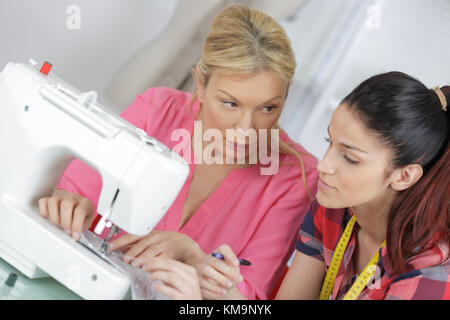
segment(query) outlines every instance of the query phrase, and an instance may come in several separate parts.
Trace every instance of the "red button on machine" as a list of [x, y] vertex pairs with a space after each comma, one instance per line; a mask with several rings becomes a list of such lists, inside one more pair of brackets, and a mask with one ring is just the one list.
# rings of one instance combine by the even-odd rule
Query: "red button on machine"
[[42, 66], [40, 70], [40, 72], [44, 74], [44, 75], [48, 75], [52, 67], [52, 64], [46, 61]]

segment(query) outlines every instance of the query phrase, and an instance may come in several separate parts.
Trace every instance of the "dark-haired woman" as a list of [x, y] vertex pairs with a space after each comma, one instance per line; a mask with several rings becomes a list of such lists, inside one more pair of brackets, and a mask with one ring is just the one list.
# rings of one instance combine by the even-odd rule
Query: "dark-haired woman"
[[[297, 237], [296, 256], [277, 294], [278, 299], [450, 299], [449, 218], [450, 185], [449, 116], [446, 105], [450, 99], [450, 87], [428, 89], [419, 81], [403, 73], [391, 72], [372, 77], [361, 84], [346, 97], [335, 111], [328, 129], [330, 146], [318, 167], [320, 180], [317, 197], [307, 213]], [[220, 286], [220, 278], [229, 277], [228, 269], [237, 259], [228, 246], [224, 245], [217, 249], [226, 257], [224, 262], [207, 256], [197, 269], [203, 297], [207, 297]], [[173, 277], [159, 278], [175, 288], [189, 284], [175, 281], [184, 274], [182, 268], [168, 260], [154, 269], [166, 269]]]
[[276, 296], [280, 299], [450, 299], [449, 218], [450, 184], [449, 119], [447, 105], [450, 100], [450, 87], [428, 89], [420, 82], [403, 73], [391, 72], [375, 76], [365, 81], [346, 97], [335, 111], [328, 129], [330, 146], [318, 167], [320, 177], [317, 198], [308, 211], [297, 238], [296, 257]]

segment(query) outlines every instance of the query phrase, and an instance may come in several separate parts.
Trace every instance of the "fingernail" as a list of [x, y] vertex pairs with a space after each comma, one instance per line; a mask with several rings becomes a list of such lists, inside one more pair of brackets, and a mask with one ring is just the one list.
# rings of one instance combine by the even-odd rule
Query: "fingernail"
[[72, 238], [77, 241], [80, 239], [80, 234], [76, 232], [72, 234]]
[[67, 230], [63, 230], [69, 235], [71, 235], [71, 230], [69, 229], [65, 229]]
[[133, 258], [131, 256], [125, 255], [124, 254], [123, 259], [126, 263], [129, 263]]
[[137, 268], [140, 267], [141, 263], [138, 259], [136, 259], [130, 264], [133, 266]]

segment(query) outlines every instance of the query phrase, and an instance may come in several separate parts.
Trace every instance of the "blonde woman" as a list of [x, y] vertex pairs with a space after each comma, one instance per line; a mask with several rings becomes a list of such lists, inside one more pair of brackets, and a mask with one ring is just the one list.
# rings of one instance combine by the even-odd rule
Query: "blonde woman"
[[[252, 266], [239, 266], [228, 261], [226, 249], [221, 252], [232, 267], [227, 270], [229, 276], [220, 279], [222, 285], [231, 290], [218, 289], [206, 297], [266, 299], [273, 289], [294, 249], [295, 235], [317, 189], [316, 159], [302, 147], [291, 140], [277, 125], [296, 66], [295, 58], [286, 34], [277, 22], [263, 13], [243, 6], [233, 6], [225, 9], [215, 18], [203, 48], [202, 56], [193, 72], [196, 82], [196, 91], [192, 94], [168, 88], [152, 88], [136, 98], [135, 102], [124, 111], [121, 116], [171, 148], [178, 151], [190, 164], [190, 174], [179, 195], [154, 230], [144, 237], [121, 234], [110, 244], [113, 250], [122, 250], [126, 261], [138, 267], [145, 267], [167, 258], [183, 267], [183, 282], [197, 281], [194, 268], [224, 242], [238, 257], [251, 261]], [[39, 201], [41, 215], [61, 227], [77, 240], [82, 232], [98, 220], [96, 209], [101, 188], [101, 178], [97, 172], [76, 159], [68, 168], [52, 196]], [[161, 285], [158, 289], [174, 298], [185, 297], [192, 293], [178, 291], [173, 287]], [[268, 150], [269, 162], [258, 153], [257, 161], [249, 161], [255, 148]], [[188, 132], [189, 142], [180, 148], [179, 140], [172, 138], [180, 132]], [[213, 142], [202, 141], [211, 131], [215, 138]], [[261, 174], [275, 163], [279, 165], [269, 174]], [[164, 277], [164, 270], [154, 270], [154, 277]], [[251, 141], [249, 131], [268, 135], [256, 134], [256, 140]], [[213, 157], [213, 162], [200, 159], [206, 155]], [[236, 133], [230, 141], [227, 129]]]

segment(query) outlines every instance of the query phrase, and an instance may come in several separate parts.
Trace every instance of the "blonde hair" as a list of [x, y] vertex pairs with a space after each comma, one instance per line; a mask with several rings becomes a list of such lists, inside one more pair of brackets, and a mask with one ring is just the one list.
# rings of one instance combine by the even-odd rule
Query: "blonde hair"
[[[228, 6], [214, 19], [204, 44], [201, 58], [197, 64], [199, 82], [206, 88], [213, 69], [225, 69], [236, 75], [250, 75], [265, 70], [275, 72], [291, 84], [296, 68], [295, 56], [289, 39], [284, 30], [274, 19], [260, 11], [240, 5]], [[292, 155], [296, 157], [300, 164], [303, 182], [309, 197], [313, 199], [307, 184], [304, 162], [301, 154], [288, 144], [279, 140], [279, 153]], [[197, 88], [195, 88], [191, 103], [197, 98]], [[279, 129], [278, 123], [274, 128]]]

